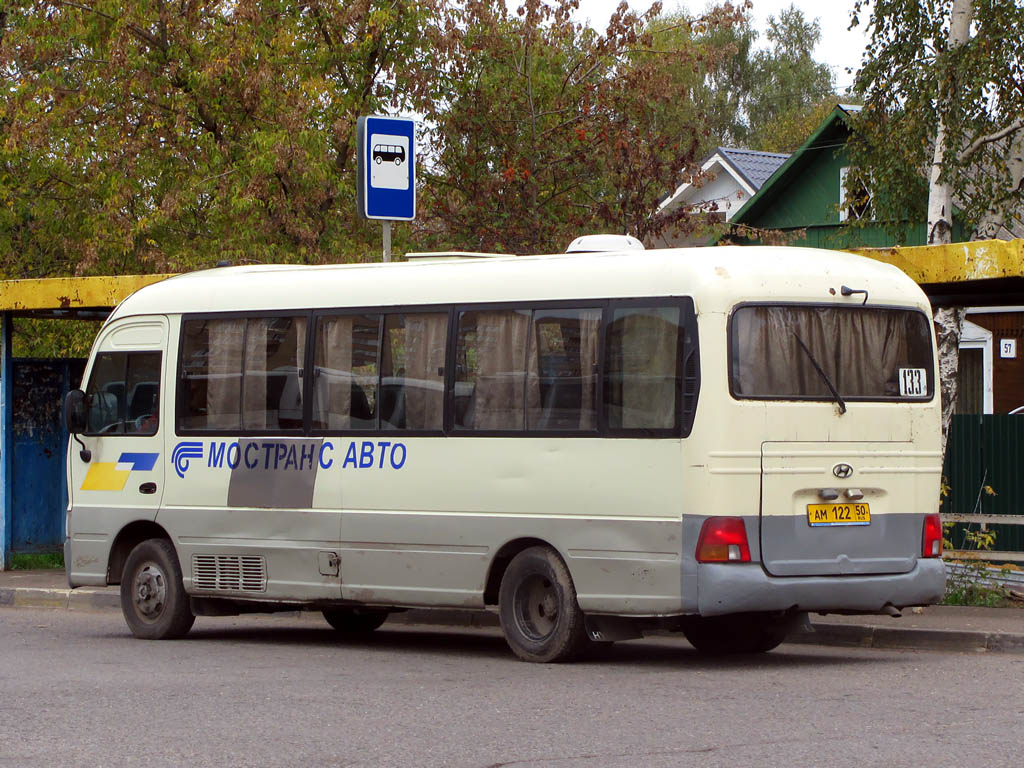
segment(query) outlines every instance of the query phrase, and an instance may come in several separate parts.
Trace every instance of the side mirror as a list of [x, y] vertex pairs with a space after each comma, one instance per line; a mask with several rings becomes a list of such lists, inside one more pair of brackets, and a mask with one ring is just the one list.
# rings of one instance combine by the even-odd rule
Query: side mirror
[[87, 410], [85, 393], [80, 389], [73, 389], [66, 394], [64, 405], [64, 419], [66, 428], [70, 434], [75, 435], [86, 431], [87, 425]]

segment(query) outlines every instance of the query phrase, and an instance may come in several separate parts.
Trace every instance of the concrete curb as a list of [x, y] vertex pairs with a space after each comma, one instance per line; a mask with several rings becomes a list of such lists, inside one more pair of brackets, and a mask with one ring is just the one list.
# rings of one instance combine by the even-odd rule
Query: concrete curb
[[0, 588], [0, 606], [29, 607], [42, 608], [96, 611], [113, 609], [120, 610], [120, 598], [119, 593], [101, 588], [97, 589], [81, 588], [76, 590], [29, 587], [19, 587], [17, 588]]
[[[906, 650], [928, 650], [952, 652], [995, 652], [1024, 653], [1024, 634], [947, 629], [897, 628], [812, 621], [814, 632], [793, 634], [787, 639], [787, 643], [847, 647]], [[0, 608], [5, 606], [92, 611], [120, 610], [120, 592], [111, 588], [90, 588], [64, 589], [29, 587], [0, 587]], [[500, 624], [497, 614], [489, 611], [440, 609], [414, 609], [393, 614], [389, 619], [390, 624], [486, 628], [498, 628]], [[305, 612], [295, 612], [298, 617], [311, 615]]]
[[893, 628], [863, 625], [819, 623], [811, 621], [815, 632], [791, 635], [786, 641], [791, 643], [883, 649], [928, 650], [955, 652], [1007, 652], [1024, 653], [1024, 635], [1007, 633], [949, 629]]

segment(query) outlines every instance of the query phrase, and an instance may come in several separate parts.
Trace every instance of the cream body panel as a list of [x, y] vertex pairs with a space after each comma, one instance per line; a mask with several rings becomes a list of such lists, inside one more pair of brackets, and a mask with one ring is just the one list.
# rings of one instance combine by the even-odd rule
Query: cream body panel
[[671, 613], [680, 611], [681, 451], [679, 439], [617, 440], [590, 438], [449, 438], [407, 438], [407, 460], [400, 470], [376, 460], [371, 468], [342, 467], [339, 475], [344, 509], [342, 527], [342, 577], [344, 598], [370, 602], [481, 607], [489, 567], [497, 550], [514, 539], [533, 538], [548, 542], [560, 552], [571, 570], [582, 608], [589, 611], [635, 614]]

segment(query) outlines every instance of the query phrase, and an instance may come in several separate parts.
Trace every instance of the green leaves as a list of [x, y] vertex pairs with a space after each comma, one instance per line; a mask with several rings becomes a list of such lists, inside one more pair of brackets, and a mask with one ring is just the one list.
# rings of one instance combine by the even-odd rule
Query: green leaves
[[436, 8], [430, 0], [323, 0], [302, 4], [271, 0], [204, 1], [92, 0], [74, 4], [23, 1], [10, 8], [0, 49], [0, 74], [8, 97], [0, 108], [0, 239], [6, 247], [1, 264], [5, 276], [188, 269], [228, 257], [244, 260], [329, 261], [363, 258], [374, 248], [373, 228], [356, 219], [353, 193], [354, 126], [358, 115], [385, 109], [419, 110], [425, 83], [399, 73], [399, 63], [433, 58], [420, 28]]
[[713, 9], [705, 17], [680, 24], [655, 20], [653, 11], [642, 18], [620, 6], [603, 35], [570, 20], [573, 4], [567, 0], [550, 4], [527, 2], [513, 13], [500, 4], [466, 2], [450, 35], [442, 80], [444, 96], [429, 111], [435, 149], [424, 193], [427, 233], [433, 244], [494, 251], [539, 252], [560, 251], [577, 235], [596, 231], [627, 232], [646, 239], [686, 217], [685, 211], [663, 216], [653, 215], [660, 201], [687, 176], [696, 172], [708, 123], [692, 96], [703, 80], [696, 61], [720, 55], [695, 42], [693, 34], [729, 29], [741, 16], [731, 9]]
[[[1024, 196], [1020, 187], [1022, 126], [1017, 124], [1024, 113], [1024, 65], [1019, 46], [1020, 31], [1024, 26], [1024, 7], [1014, 0], [976, 0], [966, 6], [974, 17], [966, 43], [951, 48], [948, 37], [954, 4], [949, 0], [873, 0], [868, 25], [872, 37], [855, 87], [866, 103], [850, 145], [852, 162], [871, 170], [881, 218], [924, 220], [926, 195], [921, 194], [934, 153], [940, 123], [944, 129], [941, 182], [952, 184], [955, 204], [968, 231], [984, 236], [997, 235], [1018, 216]], [[867, 2], [857, 3], [857, 13], [867, 10]]]

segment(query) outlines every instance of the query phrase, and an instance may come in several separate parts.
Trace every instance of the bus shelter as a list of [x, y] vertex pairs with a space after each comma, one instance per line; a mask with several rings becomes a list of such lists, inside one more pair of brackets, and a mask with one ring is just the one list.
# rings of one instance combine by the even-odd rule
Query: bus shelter
[[13, 323], [16, 318], [41, 318], [102, 321], [123, 298], [146, 285], [164, 279], [170, 275], [58, 278], [0, 281], [0, 570], [8, 569], [14, 553], [60, 552], [64, 536], [63, 523], [67, 497], [65, 459], [67, 436], [60, 413], [65, 392], [79, 385], [84, 364], [83, 360], [15, 359], [12, 355]]

